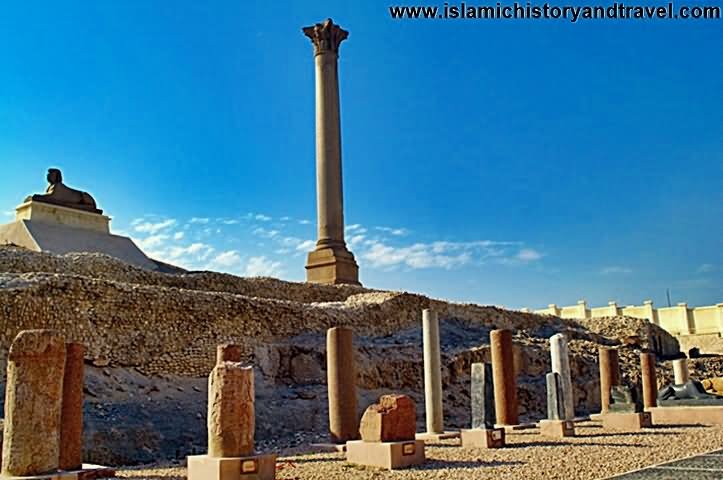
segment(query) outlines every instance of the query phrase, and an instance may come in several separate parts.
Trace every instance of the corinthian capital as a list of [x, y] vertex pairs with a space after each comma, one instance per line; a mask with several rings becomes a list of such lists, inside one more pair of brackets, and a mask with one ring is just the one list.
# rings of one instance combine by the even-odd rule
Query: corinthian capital
[[323, 23], [318, 23], [312, 26], [306, 27], [302, 29], [303, 33], [310, 38], [314, 45], [315, 55], [317, 55], [328, 52], [338, 53], [340, 43], [347, 38], [349, 33], [337, 25], [330, 19], [326, 19]]

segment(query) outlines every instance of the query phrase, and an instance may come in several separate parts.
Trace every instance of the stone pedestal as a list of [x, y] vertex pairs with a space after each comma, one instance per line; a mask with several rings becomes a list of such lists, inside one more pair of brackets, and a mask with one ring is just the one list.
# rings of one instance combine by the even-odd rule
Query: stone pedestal
[[475, 428], [471, 429], [463, 429], [461, 432], [461, 443], [464, 448], [501, 448], [505, 446], [505, 430], [501, 428], [483, 429], [485, 428]]
[[59, 466], [61, 418], [66, 347], [63, 338], [51, 330], [27, 330], [19, 333], [11, 345], [8, 355], [2, 459], [2, 475], [8, 477], [42, 475], [49, 474], [57, 471]]
[[494, 385], [495, 408], [498, 425], [518, 425], [518, 407], [515, 376], [513, 367], [512, 334], [509, 330], [493, 330], [490, 334], [490, 345]]
[[638, 431], [644, 428], [652, 427], [653, 423], [649, 412], [643, 412], [641, 413], [609, 413], [601, 415], [602, 424], [605, 429], [624, 431]]
[[645, 409], [651, 408], [657, 406], [657, 391], [656, 368], [656, 359], [655, 354], [644, 352], [640, 354], [641, 368], [642, 385], [643, 405]]
[[605, 347], [599, 347], [599, 361], [600, 383], [601, 405], [601, 413], [607, 413], [609, 408], [610, 400], [610, 388], [615, 385], [619, 385], [619, 359], [617, 349]]
[[315, 250], [309, 253], [306, 267], [307, 273], [307, 281], [314, 283], [335, 284], [345, 283], [358, 285], [358, 267], [352, 254], [348, 251], [344, 239], [344, 230], [341, 145], [338, 78], [338, 53], [341, 42], [347, 38], [348, 33], [329, 19], [321, 23], [303, 29], [304, 34], [311, 39], [314, 45], [316, 73], [316, 159], [318, 239]]
[[674, 407], [655, 407], [647, 409], [652, 418], [652, 422], [656, 425], [723, 425], [723, 406], [686, 406]]
[[63, 470], [76, 470], [82, 468], [83, 418], [84, 357], [85, 349], [84, 345], [76, 343], [67, 343], [66, 348], [66, 357], [64, 375], [60, 438], [60, 445], [59, 468]]
[[425, 308], [423, 312], [422, 326], [423, 330], [424, 370], [425, 404], [426, 428], [426, 434], [444, 434], [443, 418], [442, 391], [439, 326], [437, 313]]
[[544, 436], [559, 438], [575, 436], [574, 422], [569, 420], [548, 420], [547, 419], [539, 421], [540, 434]]
[[557, 334], [550, 337], [551, 366], [552, 372], [559, 374], [562, 399], [563, 420], [571, 420], [575, 418], [574, 405], [574, 394], [571, 377], [567, 339], [564, 334]]
[[356, 372], [354, 360], [353, 339], [353, 331], [346, 327], [335, 327], [327, 330], [327, 372], [329, 415], [329, 429], [332, 442], [341, 443], [359, 438], [359, 418], [357, 412]]
[[681, 359], [677, 359], [672, 361], [674, 376], [674, 383], [677, 385], [682, 385], [689, 381], [688, 360], [686, 357]]
[[395, 469], [399, 469], [421, 464], [425, 463], [425, 443], [420, 440], [416, 440], [397, 442], [365, 442], [360, 440], [347, 442], [346, 461], [354, 464], [382, 468], [391, 470]]
[[110, 221], [109, 217], [101, 214], [37, 201], [28, 201], [16, 207], [16, 221], [23, 220], [27, 220], [35, 222], [55, 224], [96, 231], [107, 234], [110, 233], [109, 227]]
[[224, 362], [241, 362], [241, 346], [233, 344], [222, 344], [217, 346], [216, 365]]
[[206, 455], [189, 456], [187, 460], [188, 468], [188, 480], [274, 480], [276, 476], [276, 454], [267, 454], [234, 458], [219, 458]]
[[0, 480], [94, 480], [115, 477], [117, 472], [112, 468], [89, 464], [83, 464], [81, 468], [75, 470], [54, 472], [42, 475], [24, 476], [21, 477], [0, 475]]

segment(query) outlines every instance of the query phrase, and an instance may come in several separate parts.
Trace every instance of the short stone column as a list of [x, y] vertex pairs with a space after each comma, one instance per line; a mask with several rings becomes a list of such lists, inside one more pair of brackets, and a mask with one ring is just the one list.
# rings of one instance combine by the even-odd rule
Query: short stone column
[[234, 457], [243, 457], [253, 455], [254, 449], [255, 416], [254, 411], [254, 376], [252, 367], [243, 367], [240, 363], [228, 362], [222, 362], [214, 367], [209, 377], [208, 400], [208, 456], [217, 458]]
[[353, 330], [347, 327], [332, 327], [327, 332], [327, 372], [329, 415], [329, 428], [331, 440], [336, 443], [343, 443], [347, 441], [357, 439], [359, 435], [359, 419], [357, 413], [356, 371], [354, 359], [353, 338]]
[[216, 363], [219, 364], [226, 361], [231, 362], [241, 362], [241, 346], [234, 344], [222, 344], [217, 346], [217, 350]]
[[618, 350], [613, 348], [603, 347], [599, 347], [599, 370], [600, 380], [601, 410], [602, 413], [607, 413], [610, 405], [610, 388], [614, 385], [619, 385], [619, 363]]
[[66, 348], [66, 354], [64, 375], [60, 438], [60, 445], [59, 468], [63, 470], [78, 470], [82, 468], [83, 420], [84, 357], [85, 346], [78, 343], [67, 343]]
[[57, 471], [59, 465], [61, 416], [66, 349], [64, 340], [57, 332], [50, 330], [27, 330], [19, 333], [11, 345], [8, 355], [5, 407], [4, 437], [2, 453], [2, 474], [9, 477], [42, 475]]
[[689, 380], [688, 361], [687, 357], [679, 359], [673, 360], [674, 384], [679, 385], [685, 384]]
[[540, 434], [545, 436], [558, 437], [567, 437], [575, 435], [574, 426], [573, 422], [569, 419], [565, 419], [565, 412], [563, 384], [561, 376], [558, 372], [550, 372], [546, 376], [547, 410], [547, 419], [539, 421]]
[[515, 376], [513, 367], [512, 334], [510, 330], [502, 329], [490, 332], [490, 347], [493, 372], [495, 405], [497, 424], [504, 425], [518, 425], [518, 407]]
[[427, 308], [423, 312], [423, 333], [424, 367], [426, 429], [427, 433], [439, 434], [444, 433], [443, 418], [442, 393], [439, 322], [437, 313]]
[[472, 418], [472, 429], [490, 429], [494, 428], [495, 420], [495, 406], [492, 365], [488, 363], [473, 363], [471, 370], [471, 396]]
[[657, 406], [657, 392], [656, 369], [656, 357], [654, 353], [643, 352], [640, 354], [641, 370], [642, 384], [643, 406], [645, 409], [655, 407]]
[[567, 337], [563, 334], [557, 334], [550, 337], [550, 347], [552, 372], [558, 373], [560, 378], [562, 394], [563, 416], [560, 420], [573, 420], [575, 416], [574, 405], [574, 391], [572, 386]]

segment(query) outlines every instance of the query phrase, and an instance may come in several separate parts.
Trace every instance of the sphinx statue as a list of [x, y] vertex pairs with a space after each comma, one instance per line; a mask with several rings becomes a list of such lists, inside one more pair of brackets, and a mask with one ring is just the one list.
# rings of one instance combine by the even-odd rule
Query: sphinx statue
[[49, 168], [47, 175], [47, 180], [49, 184], [45, 194], [37, 194], [29, 196], [25, 199], [26, 202], [31, 201], [46, 203], [85, 211], [93, 213], [101, 214], [102, 210], [97, 209], [95, 199], [89, 194], [69, 187], [64, 184], [62, 180], [62, 174], [60, 170], [55, 168]]
[[694, 380], [689, 381], [680, 385], [671, 384], [666, 386], [659, 390], [657, 398], [659, 406], [685, 406], [708, 405], [723, 406], [723, 397], [706, 392], [701, 382]]

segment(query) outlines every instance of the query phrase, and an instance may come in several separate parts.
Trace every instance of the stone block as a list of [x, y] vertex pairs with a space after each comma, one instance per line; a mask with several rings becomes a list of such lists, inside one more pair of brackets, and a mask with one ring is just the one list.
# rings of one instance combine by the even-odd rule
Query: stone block
[[575, 436], [574, 421], [556, 420], [541, 420], [539, 423], [540, 433], [541, 435], [551, 437], [558, 438]]
[[354, 464], [382, 468], [391, 470], [404, 468], [424, 463], [425, 459], [425, 446], [424, 442], [420, 440], [416, 440], [400, 442], [367, 442], [363, 441], [353, 441], [347, 442], [347, 448], [346, 457], [347, 461]]
[[460, 437], [460, 432], [456, 431], [446, 431], [441, 433], [432, 433], [428, 432], [422, 433], [418, 433], [414, 436], [417, 440], [421, 440], [425, 442], [425, 444], [435, 443], [439, 443], [445, 440], [452, 439]]
[[461, 431], [461, 443], [464, 448], [501, 448], [505, 446], [505, 431], [503, 428], [487, 429], [483, 429], [466, 429]]
[[695, 424], [706, 425], [723, 425], [723, 406], [683, 406], [681, 407], [655, 407], [647, 409], [651, 416], [654, 424], [675, 425], [691, 425]]
[[377, 404], [369, 405], [362, 418], [360, 424], [360, 432], [362, 440], [366, 442], [396, 442], [414, 440], [416, 429], [416, 406], [412, 399], [404, 395], [383, 395]]
[[352, 254], [345, 249], [328, 247], [309, 252], [307, 259], [306, 271], [307, 282], [311, 283], [328, 284], [343, 284], [360, 285], [358, 278], [358, 266]]
[[274, 480], [276, 476], [276, 454], [271, 454], [234, 458], [216, 458], [205, 455], [189, 456], [187, 460], [188, 468], [188, 480]]
[[643, 412], [641, 413], [610, 413], [602, 415], [603, 428], [607, 429], [625, 431], [638, 431], [644, 428], [652, 427], [653, 423], [649, 412]]

